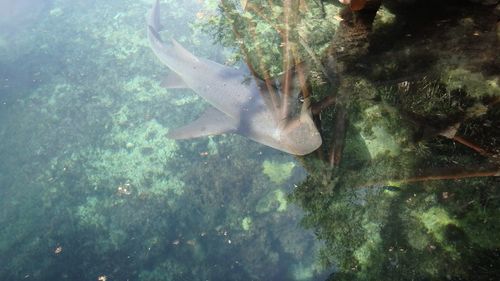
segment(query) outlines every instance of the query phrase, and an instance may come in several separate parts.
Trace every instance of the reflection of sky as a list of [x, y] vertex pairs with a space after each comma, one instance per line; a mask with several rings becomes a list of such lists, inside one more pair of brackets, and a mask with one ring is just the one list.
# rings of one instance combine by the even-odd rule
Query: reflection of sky
[[49, 5], [50, 0], [0, 0], [0, 27], [5, 26], [14, 26], [36, 20], [41, 11]]

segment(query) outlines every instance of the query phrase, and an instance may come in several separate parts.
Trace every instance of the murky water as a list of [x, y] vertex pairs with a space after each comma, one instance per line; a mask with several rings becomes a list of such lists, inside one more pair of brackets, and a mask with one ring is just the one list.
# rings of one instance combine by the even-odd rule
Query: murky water
[[241, 70], [267, 90], [266, 103], [279, 117], [281, 128], [294, 128], [306, 100], [324, 144], [308, 156], [293, 156], [233, 133], [185, 140], [167, 139], [167, 133], [192, 121], [210, 106], [191, 89], [166, 89], [160, 84], [171, 71], [156, 58], [147, 40], [146, 15], [155, 1], [1, 1], [0, 37], [0, 280], [493, 280], [500, 275], [499, 231], [500, 103], [498, 1], [382, 1], [352, 1], [350, 8], [336, 1], [160, 1], [161, 35], [166, 43], [171, 37], [199, 58], [208, 59]]

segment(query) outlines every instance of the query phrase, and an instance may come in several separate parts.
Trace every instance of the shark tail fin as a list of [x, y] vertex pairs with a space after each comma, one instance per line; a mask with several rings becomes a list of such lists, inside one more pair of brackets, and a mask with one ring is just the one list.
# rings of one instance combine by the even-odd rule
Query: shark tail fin
[[163, 27], [160, 22], [160, 15], [159, 17], [160, 11], [160, 7], [159, 0], [156, 0], [151, 11], [148, 13], [147, 17], [147, 21], [148, 25], [152, 27], [157, 32], [162, 30], [164, 28]]

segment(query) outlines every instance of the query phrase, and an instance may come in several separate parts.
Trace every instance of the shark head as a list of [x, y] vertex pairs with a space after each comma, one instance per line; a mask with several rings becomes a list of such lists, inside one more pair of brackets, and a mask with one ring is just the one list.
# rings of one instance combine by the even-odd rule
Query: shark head
[[317, 149], [322, 143], [322, 138], [312, 118], [310, 107], [310, 100], [308, 97], [303, 104], [299, 116], [293, 119], [284, 121], [280, 128], [279, 142], [281, 143], [282, 149], [283, 150], [291, 154], [298, 155], [306, 155]]

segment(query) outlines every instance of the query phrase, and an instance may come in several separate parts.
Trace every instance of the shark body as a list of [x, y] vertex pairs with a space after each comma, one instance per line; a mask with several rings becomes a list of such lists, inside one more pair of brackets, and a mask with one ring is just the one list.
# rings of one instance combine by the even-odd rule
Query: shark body
[[266, 99], [266, 91], [263, 83], [256, 78], [249, 78], [245, 72], [208, 60], [196, 57], [173, 39], [171, 45], [164, 44], [159, 34], [160, 28], [160, 12], [159, 1], [157, 0], [148, 16], [147, 23], [147, 33], [151, 48], [159, 60], [175, 73], [170, 79], [170, 87], [175, 88], [190, 88], [211, 105], [198, 119], [187, 125], [169, 132], [168, 137], [175, 139], [186, 139], [226, 133], [237, 133], [257, 142], [294, 155], [303, 155], [308, 154], [317, 149], [321, 144], [321, 137], [312, 119], [308, 101], [304, 102], [297, 116], [283, 117], [279, 109], [271, 105]]

